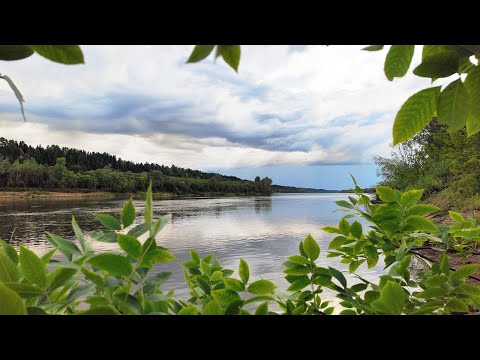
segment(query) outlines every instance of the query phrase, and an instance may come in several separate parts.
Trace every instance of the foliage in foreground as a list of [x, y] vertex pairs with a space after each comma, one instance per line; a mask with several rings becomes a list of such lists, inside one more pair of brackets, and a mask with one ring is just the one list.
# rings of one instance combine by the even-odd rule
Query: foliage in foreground
[[[136, 213], [131, 200], [126, 203], [119, 219], [109, 215], [98, 214], [97, 219], [107, 230], [100, 232], [83, 233], [73, 217], [72, 224], [76, 237], [75, 243], [48, 232], [47, 237], [54, 249], [41, 257], [21, 245], [19, 253], [5, 241], [1, 241], [0, 258], [0, 314], [60, 314], [113, 315], [118, 314], [239, 315], [250, 314], [329, 315], [334, 313], [346, 315], [369, 314], [427, 314], [476, 313], [480, 307], [480, 287], [466, 283], [466, 279], [477, 271], [479, 264], [467, 264], [454, 271], [450, 269], [448, 257], [444, 253], [439, 263], [434, 263], [425, 271], [412, 274], [409, 266], [412, 258], [411, 249], [422, 245], [427, 241], [443, 251], [453, 248], [466, 256], [480, 239], [480, 229], [472, 219], [463, 219], [458, 213], [450, 213], [457, 225], [440, 231], [425, 215], [438, 211], [436, 207], [418, 202], [422, 194], [421, 190], [402, 192], [385, 186], [377, 187], [377, 193], [383, 203], [373, 204], [356, 184], [356, 196], [349, 196], [349, 201], [337, 201], [341, 211], [347, 212], [336, 227], [328, 226], [322, 230], [336, 235], [329, 244], [327, 258], [337, 257], [353, 276], [348, 277], [340, 268], [318, 266], [321, 253], [318, 243], [309, 234], [299, 245], [299, 252], [284, 261], [288, 292], [276, 293], [277, 285], [266, 279], [252, 281], [248, 264], [241, 258], [236, 276], [232, 269], [223, 268], [218, 260], [212, 254], [201, 258], [197, 252], [191, 249], [191, 260], [184, 262], [182, 267], [191, 297], [185, 300], [175, 298], [174, 290], [166, 291], [161, 288], [172, 273], [152, 271], [160, 269], [162, 263], [176, 260], [176, 256], [156, 242], [157, 235], [171, 218], [169, 214], [154, 220], [151, 187], [147, 193], [143, 223], [134, 226]], [[355, 274], [358, 269], [375, 267], [381, 259], [384, 263], [384, 274], [375, 283]], [[95, 253], [92, 246], [94, 241], [118, 243], [119, 251]], [[370, 224], [368, 231], [358, 220], [359, 216]], [[324, 291], [333, 295], [321, 298]]]

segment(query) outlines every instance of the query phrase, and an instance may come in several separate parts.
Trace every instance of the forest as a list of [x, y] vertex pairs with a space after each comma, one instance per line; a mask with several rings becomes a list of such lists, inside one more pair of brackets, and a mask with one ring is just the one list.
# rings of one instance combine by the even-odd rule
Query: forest
[[480, 208], [480, 133], [468, 136], [465, 128], [455, 131], [448, 131], [447, 125], [439, 123], [435, 116], [432, 121], [420, 132], [411, 139], [396, 146], [389, 158], [377, 156], [375, 160], [378, 167], [378, 175], [383, 178], [382, 185], [389, 186], [403, 191], [413, 189], [424, 189], [424, 195], [423, 199], [427, 202], [445, 209], [453, 208], [459, 210], [474, 210]]
[[270, 195], [272, 191], [272, 180], [267, 177], [261, 179], [257, 177], [255, 181], [243, 180], [239, 178], [177, 167], [173, 164], [171, 167], [148, 163], [135, 163], [123, 160], [107, 153], [90, 152], [53, 145], [45, 147], [39, 146], [33, 147], [22, 141], [18, 142], [0, 137], [0, 189], [38, 188], [43, 189], [75, 189], [89, 191], [107, 191], [119, 193], [137, 192], [144, 192], [151, 181], [153, 192], [165, 192], [179, 195], [190, 194], [219, 194]]

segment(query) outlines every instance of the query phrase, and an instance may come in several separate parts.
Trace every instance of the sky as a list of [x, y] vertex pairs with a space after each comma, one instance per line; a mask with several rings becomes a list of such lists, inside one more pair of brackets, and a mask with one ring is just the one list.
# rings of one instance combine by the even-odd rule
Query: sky
[[[242, 55], [238, 75], [220, 59], [209, 58], [200, 63], [184, 64], [194, 46], [180, 45], [82, 46], [86, 64], [67, 66], [51, 62], [37, 55], [20, 61], [0, 63], [0, 73], [10, 76], [24, 96], [27, 121], [23, 121], [17, 101], [6, 83], [0, 82], [0, 136], [10, 139], [22, 140], [31, 145], [45, 145], [53, 144], [113, 154], [126, 160], [155, 163], [216, 172], [251, 179], [258, 175], [272, 177], [274, 184], [330, 189], [351, 188], [350, 172], [362, 186], [371, 187], [379, 181], [373, 159], [374, 155], [387, 156], [391, 153], [392, 127], [396, 112], [409, 96], [429, 85], [429, 80], [411, 75], [389, 82], [382, 70], [386, 52], [359, 51], [364, 45], [319, 46], [315, 45], [242, 45]], [[417, 50], [411, 68], [421, 61]]]

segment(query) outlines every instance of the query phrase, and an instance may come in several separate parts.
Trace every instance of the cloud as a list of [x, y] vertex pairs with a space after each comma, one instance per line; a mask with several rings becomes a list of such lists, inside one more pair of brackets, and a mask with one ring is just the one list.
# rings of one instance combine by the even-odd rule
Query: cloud
[[362, 46], [317, 46], [295, 45], [291, 46], [243, 46], [239, 75], [234, 73], [224, 62], [210, 59], [198, 64], [184, 64], [191, 48], [187, 46], [84, 46], [87, 66], [63, 66], [49, 62], [37, 56], [25, 61], [4, 63], [1, 71], [14, 79], [26, 98], [27, 124], [21, 124], [17, 102], [7, 87], [0, 84], [0, 131], [3, 136], [45, 145], [54, 143], [99, 151], [107, 151], [130, 160], [155, 162], [195, 168], [232, 168], [245, 166], [347, 164], [371, 163], [373, 154], [387, 155], [395, 112], [410, 94], [428, 84], [428, 80], [407, 76], [393, 84], [386, 80], [382, 70], [385, 53], [371, 53], [359, 51]]

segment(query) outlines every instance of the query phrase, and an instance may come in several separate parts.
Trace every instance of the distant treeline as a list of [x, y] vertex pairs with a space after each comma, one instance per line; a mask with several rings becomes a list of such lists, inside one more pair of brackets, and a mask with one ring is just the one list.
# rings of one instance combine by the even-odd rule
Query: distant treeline
[[161, 165], [146, 163], [135, 163], [121, 159], [106, 153], [88, 152], [54, 145], [45, 147], [33, 147], [24, 143], [0, 138], [0, 188], [16, 189], [21, 188], [64, 189], [98, 190], [117, 192], [128, 192], [145, 191], [152, 180], [153, 191], [180, 194], [226, 193], [233, 194], [256, 194], [269, 195], [272, 191], [272, 180], [266, 176], [263, 180], [257, 177], [254, 181], [243, 180], [233, 176], [225, 176], [214, 173], [207, 173], [196, 170], [179, 168], [174, 165], [170, 167]]
[[272, 185], [272, 191], [276, 193], [336, 193], [341, 191], [331, 190], [320, 189], [308, 188], [303, 188], [287, 186], [276, 185]]

